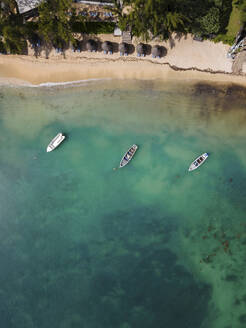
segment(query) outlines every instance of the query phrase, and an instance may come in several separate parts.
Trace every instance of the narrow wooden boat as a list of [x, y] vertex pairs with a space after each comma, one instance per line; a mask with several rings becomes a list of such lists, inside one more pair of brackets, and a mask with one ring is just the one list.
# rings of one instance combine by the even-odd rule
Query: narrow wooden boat
[[119, 168], [121, 168], [128, 164], [131, 160], [133, 157], [135, 153], [138, 148], [138, 146], [134, 144], [134, 145], [131, 146], [125, 154], [122, 159], [121, 159]]
[[205, 162], [209, 155], [208, 153], [205, 153], [201, 155], [193, 161], [189, 168], [189, 171], [192, 171], [198, 168], [199, 167]]
[[51, 152], [52, 151], [60, 145], [61, 143], [65, 138], [64, 134], [63, 136], [62, 133], [58, 133], [52, 140], [47, 147], [47, 152]]

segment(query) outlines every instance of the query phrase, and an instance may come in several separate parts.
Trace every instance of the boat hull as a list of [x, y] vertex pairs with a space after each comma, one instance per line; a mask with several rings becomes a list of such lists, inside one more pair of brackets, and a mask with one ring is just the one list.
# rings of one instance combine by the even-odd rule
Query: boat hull
[[137, 152], [138, 146], [134, 144], [134, 145], [130, 147], [126, 153], [124, 155], [120, 162], [119, 168], [122, 168], [128, 164], [132, 159], [135, 154], [136, 150]]
[[201, 155], [194, 160], [190, 166], [188, 170], [191, 171], [192, 171], [200, 167], [207, 159], [209, 155], [207, 154], [209, 153], [205, 153]]
[[65, 138], [64, 134], [63, 136], [62, 133], [58, 133], [52, 140], [47, 147], [47, 152], [50, 152], [57, 148], [63, 141]]

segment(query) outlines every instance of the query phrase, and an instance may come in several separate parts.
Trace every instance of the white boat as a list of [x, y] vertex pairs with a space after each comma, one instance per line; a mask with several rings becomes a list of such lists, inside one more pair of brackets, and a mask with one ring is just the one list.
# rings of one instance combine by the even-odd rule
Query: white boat
[[205, 153], [201, 155], [193, 161], [189, 168], [189, 171], [192, 171], [198, 168], [199, 167], [205, 162], [209, 155], [208, 153]]
[[122, 159], [121, 159], [119, 168], [121, 168], [128, 164], [131, 160], [133, 157], [135, 153], [138, 148], [138, 146], [134, 144], [134, 145], [131, 146], [125, 154]]
[[47, 152], [51, 152], [52, 151], [60, 145], [61, 143], [65, 138], [64, 134], [63, 136], [62, 133], [58, 133], [52, 140], [47, 147]]

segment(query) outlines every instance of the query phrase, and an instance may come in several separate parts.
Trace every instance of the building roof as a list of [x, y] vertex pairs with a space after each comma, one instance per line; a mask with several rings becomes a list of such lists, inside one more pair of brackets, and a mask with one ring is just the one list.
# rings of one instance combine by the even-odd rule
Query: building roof
[[18, 4], [19, 12], [22, 14], [28, 11], [37, 7], [43, 0], [16, 0], [17, 4]]
[[114, 30], [114, 36], [122, 36], [122, 32], [120, 28], [118, 27], [117, 26]]

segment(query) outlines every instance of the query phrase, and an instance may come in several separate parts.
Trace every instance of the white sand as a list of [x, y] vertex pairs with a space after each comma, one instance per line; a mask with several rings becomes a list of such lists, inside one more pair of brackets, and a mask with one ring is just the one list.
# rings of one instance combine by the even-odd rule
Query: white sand
[[[150, 42], [151, 45], [158, 44], [167, 48], [167, 55], [159, 59], [153, 59], [150, 54], [144, 58], [138, 58], [135, 53], [126, 57], [120, 57], [118, 52], [111, 55], [106, 55], [101, 52], [91, 53], [84, 51], [80, 53], [69, 50], [65, 51], [65, 57], [61, 54], [56, 54], [53, 49], [49, 55], [49, 59], [45, 58], [44, 50], [38, 58], [34, 57], [33, 50], [28, 51], [30, 56], [0, 55], [0, 77], [24, 80], [36, 84], [47, 82], [55, 82], [72, 81], [84, 79], [97, 78], [142, 79], [153, 79], [204, 80], [224, 82], [236, 82], [242, 84], [246, 84], [246, 79], [242, 76], [235, 76], [223, 73], [231, 73], [232, 61], [225, 56], [229, 47], [220, 43], [215, 43], [208, 41], [199, 42], [195, 41], [189, 35], [180, 39], [174, 38], [166, 42]], [[121, 42], [121, 38], [114, 37], [111, 35], [101, 35], [97, 36], [101, 41], [108, 40], [119, 43]], [[183, 69], [186, 71], [178, 71], [171, 68]], [[135, 45], [139, 42], [136, 39], [132, 41]], [[208, 72], [200, 72], [207, 69]]]

